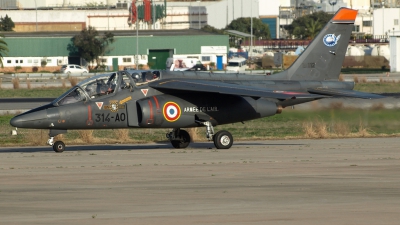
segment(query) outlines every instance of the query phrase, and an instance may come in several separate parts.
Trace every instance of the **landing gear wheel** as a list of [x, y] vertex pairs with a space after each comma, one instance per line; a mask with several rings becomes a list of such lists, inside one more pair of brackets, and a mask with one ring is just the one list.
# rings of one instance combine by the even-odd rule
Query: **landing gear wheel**
[[190, 143], [190, 136], [188, 132], [184, 130], [180, 130], [179, 132], [179, 136], [177, 138], [181, 139], [179, 140], [171, 140], [171, 143], [174, 148], [186, 148]]
[[56, 141], [53, 146], [53, 150], [58, 153], [62, 153], [65, 149], [65, 144], [61, 141]]
[[227, 131], [223, 130], [218, 132], [213, 136], [213, 138], [214, 144], [217, 149], [228, 149], [232, 146], [233, 142], [233, 138], [231, 134]]

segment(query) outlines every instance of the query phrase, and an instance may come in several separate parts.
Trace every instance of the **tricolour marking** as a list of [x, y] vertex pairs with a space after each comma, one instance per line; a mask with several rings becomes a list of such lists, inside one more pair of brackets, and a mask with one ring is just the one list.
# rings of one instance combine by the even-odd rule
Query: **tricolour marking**
[[102, 109], [103, 103], [104, 102], [96, 102], [96, 104], [100, 111]]
[[179, 118], [181, 114], [181, 110], [178, 104], [174, 102], [168, 102], [164, 104], [163, 109], [163, 114], [165, 119], [169, 122], [173, 122], [179, 119]]
[[147, 96], [148, 90], [149, 89], [141, 89], [141, 92], [145, 95], [143, 96]]

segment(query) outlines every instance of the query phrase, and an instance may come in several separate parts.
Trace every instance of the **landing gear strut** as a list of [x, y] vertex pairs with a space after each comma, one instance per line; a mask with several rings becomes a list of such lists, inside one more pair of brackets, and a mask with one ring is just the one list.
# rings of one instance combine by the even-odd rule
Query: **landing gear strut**
[[56, 130], [50, 129], [49, 134], [49, 138], [47, 142], [48, 145], [52, 146], [54, 151], [58, 153], [60, 153], [64, 151], [65, 150], [65, 146], [64, 142], [60, 141], [56, 141], [54, 144], [54, 137], [58, 135], [58, 134], [62, 134], [67, 132], [67, 130]]
[[220, 131], [215, 134], [214, 133], [214, 129], [211, 123], [212, 122], [206, 121], [207, 122], [197, 121], [199, 123], [206, 126], [206, 137], [207, 137], [209, 141], [213, 141], [216, 148], [219, 149], [228, 149], [232, 146], [233, 142], [233, 138], [230, 132], [224, 130]]

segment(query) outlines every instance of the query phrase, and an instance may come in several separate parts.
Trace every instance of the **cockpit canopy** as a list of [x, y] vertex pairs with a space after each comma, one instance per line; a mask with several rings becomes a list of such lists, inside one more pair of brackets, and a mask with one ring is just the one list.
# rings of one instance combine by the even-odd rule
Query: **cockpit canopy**
[[136, 85], [142, 85], [152, 81], [160, 79], [161, 73], [160, 75], [160, 71], [154, 70], [155, 71], [143, 70], [129, 70], [126, 72], [130, 73], [135, 82]]
[[108, 96], [125, 89], [129, 89], [132, 90], [132, 87], [146, 84], [159, 79], [161, 74], [157, 71], [127, 70], [129, 71], [122, 71], [106, 74], [102, 74], [91, 77], [82, 81], [65, 93], [58, 98], [53, 101], [52, 103], [59, 106], [78, 102], [92, 100], [102, 98]]

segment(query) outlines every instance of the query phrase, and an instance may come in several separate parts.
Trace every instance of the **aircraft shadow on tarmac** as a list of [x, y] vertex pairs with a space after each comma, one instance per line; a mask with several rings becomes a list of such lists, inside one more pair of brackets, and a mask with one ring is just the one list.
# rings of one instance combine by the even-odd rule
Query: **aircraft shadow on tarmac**
[[[64, 152], [81, 151], [104, 151], [137, 150], [157, 150], [162, 149], [179, 150], [172, 147], [169, 142], [161, 142], [154, 144], [120, 144], [98, 145], [82, 145], [68, 146], [68, 150]], [[36, 147], [4, 147], [0, 148], [0, 153], [11, 153], [18, 152], [23, 153], [46, 152], [53, 152], [52, 148], [48, 146], [38, 146]], [[306, 144], [295, 144], [273, 143], [249, 142], [236, 142], [233, 146], [280, 146], [293, 145], [297, 146], [304, 145]], [[201, 142], [197, 143], [191, 143], [187, 149], [181, 149], [184, 150], [189, 151], [192, 149], [211, 149], [215, 148], [212, 142]], [[223, 148], [218, 150], [224, 150]]]

